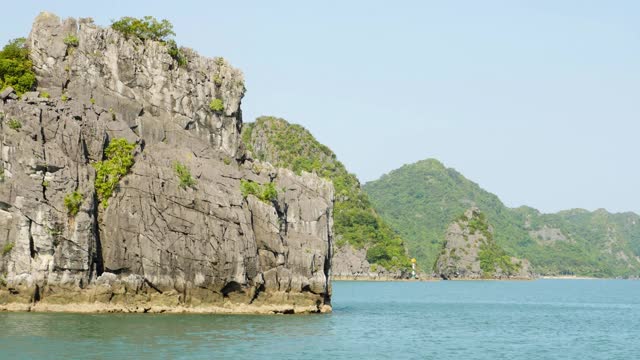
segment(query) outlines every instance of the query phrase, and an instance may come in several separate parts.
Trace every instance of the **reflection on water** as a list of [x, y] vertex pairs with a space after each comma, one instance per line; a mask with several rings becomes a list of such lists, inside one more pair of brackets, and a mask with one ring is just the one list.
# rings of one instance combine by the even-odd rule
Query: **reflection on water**
[[0, 358], [235, 358], [290, 359], [311, 358], [357, 358], [515, 359], [624, 359], [635, 358], [640, 348], [640, 281], [564, 281], [542, 280], [533, 282], [478, 282], [399, 283], [341, 282], [334, 284], [334, 313], [329, 315], [284, 316], [162, 315], [139, 314], [123, 315], [99, 315], [8, 313], [0, 314]]

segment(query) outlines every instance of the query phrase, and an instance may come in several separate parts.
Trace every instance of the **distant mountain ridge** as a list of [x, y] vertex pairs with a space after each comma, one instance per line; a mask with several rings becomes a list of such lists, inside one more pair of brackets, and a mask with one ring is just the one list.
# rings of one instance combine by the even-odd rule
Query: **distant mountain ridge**
[[497, 196], [484, 190], [477, 184], [467, 179], [454, 169], [448, 168], [435, 159], [428, 159], [404, 166], [362, 186], [376, 210], [406, 241], [410, 254], [418, 259], [423, 270], [431, 269], [442, 246], [447, 226], [471, 206], [476, 206], [487, 216], [488, 220], [495, 228], [495, 240], [510, 255], [530, 260], [535, 271], [543, 275], [572, 275], [606, 277], [637, 277], [640, 273], [640, 215], [630, 212], [613, 214], [602, 209], [591, 212], [581, 209], [566, 210], [553, 214], [543, 214], [531, 207], [507, 208]]

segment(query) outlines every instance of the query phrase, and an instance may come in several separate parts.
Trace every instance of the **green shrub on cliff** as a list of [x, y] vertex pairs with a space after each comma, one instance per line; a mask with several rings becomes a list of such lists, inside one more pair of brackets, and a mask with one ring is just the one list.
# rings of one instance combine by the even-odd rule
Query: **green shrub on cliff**
[[104, 207], [108, 207], [108, 199], [111, 197], [121, 178], [125, 176], [133, 165], [134, 159], [132, 152], [136, 144], [129, 143], [125, 138], [112, 139], [105, 152], [105, 160], [93, 163], [93, 165], [96, 170], [96, 175], [95, 186], [98, 197]]
[[249, 180], [241, 179], [240, 190], [241, 188], [241, 193], [244, 198], [248, 197], [249, 194], [253, 195], [258, 196], [256, 195], [260, 193], [260, 184], [254, 182]]
[[336, 155], [326, 146], [320, 143], [302, 126], [291, 124], [282, 119], [271, 117], [259, 117], [255, 123], [245, 124], [242, 133], [242, 138], [245, 145], [252, 152], [255, 158], [272, 163], [274, 166], [288, 168], [299, 174], [304, 171], [316, 174], [333, 182], [335, 190], [334, 227], [338, 246], [349, 244], [358, 249], [367, 248], [367, 261], [378, 264], [388, 269], [409, 269], [410, 265], [403, 241], [377, 214], [372, 207], [366, 194], [361, 190], [359, 182], [355, 175], [349, 173], [341, 162], [336, 159]]
[[17, 131], [21, 128], [22, 128], [22, 123], [18, 120], [14, 118], [14, 119], [9, 120], [7, 124], [8, 124], [9, 128], [10, 128]]
[[223, 111], [224, 109], [224, 104], [222, 99], [216, 98], [211, 101], [209, 106], [211, 111], [218, 112], [218, 113]]
[[26, 40], [23, 38], [19, 38], [10, 41], [0, 52], [0, 91], [11, 85], [19, 97], [23, 93], [34, 89], [36, 82], [35, 74], [33, 71], [33, 65], [29, 57], [29, 52], [26, 46]]
[[73, 217], [78, 213], [81, 205], [83, 201], [84, 197], [81, 193], [75, 191], [66, 195], [64, 198], [64, 204], [68, 214]]
[[63, 40], [64, 44], [68, 46], [75, 47], [77, 47], [79, 44], [79, 40], [75, 35], [71, 34], [68, 34]]
[[187, 189], [187, 188], [195, 186], [196, 182], [193, 178], [188, 168], [184, 165], [178, 162], [174, 162], [174, 170], [179, 179], [180, 184], [178, 185], [183, 189]]
[[278, 193], [274, 183], [268, 183], [264, 185], [263, 186], [262, 191], [259, 197], [262, 201], [269, 202], [274, 201], [277, 199]]
[[270, 183], [263, 185], [261, 185], [255, 182], [243, 179], [241, 181], [241, 192], [243, 197], [245, 198], [249, 195], [254, 195], [260, 200], [266, 203], [269, 203], [277, 199], [278, 193], [274, 183]]
[[2, 250], [2, 254], [3, 256], [6, 255], [11, 252], [14, 247], [15, 244], [12, 242], [5, 244]]
[[179, 48], [176, 43], [175, 40], [168, 40], [166, 43], [168, 53], [173, 59], [177, 61], [179, 67], [184, 67], [187, 65], [187, 59], [180, 49]]

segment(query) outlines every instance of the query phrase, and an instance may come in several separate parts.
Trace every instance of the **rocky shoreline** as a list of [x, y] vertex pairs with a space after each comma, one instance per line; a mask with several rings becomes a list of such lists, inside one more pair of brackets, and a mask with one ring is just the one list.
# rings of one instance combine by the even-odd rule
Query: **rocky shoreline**
[[195, 307], [151, 305], [147, 306], [131, 305], [119, 305], [96, 303], [80, 303], [58, 304], [34, 303], [36, 304], [7, 303], [9, 304], [0, 304], [0, 312], [10, 312], [77, 313], [85, 314], [92, 313], [96, 314], [119, 313], [128, 313], [169, 314], [209, 314], [248, 315], [252, 314], [259, 315], [290, 314], [308, 314], [329, 313], [333, 310], [330, 305], [324, 305], [319, 308], [315, 306], [295, 306], [270, 304], [266, 305], [236, 304], [232, 304], [221, 306], [199, 306]]

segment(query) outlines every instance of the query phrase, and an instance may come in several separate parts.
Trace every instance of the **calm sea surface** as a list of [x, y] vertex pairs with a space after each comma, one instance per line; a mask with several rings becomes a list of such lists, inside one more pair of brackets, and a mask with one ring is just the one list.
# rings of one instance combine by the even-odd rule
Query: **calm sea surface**
[[412, 283], [334, 282], [334, 313], [329, 315], [277, 316], [153, 315], [100, 315], [0, 313], [0, 359], [46, 358], [67, 359], [76, 358], [157, 359], [184, 358], [213, 359], [355, 359], [635, 359], [640, 359], [640, 281], [590, 280], [541, 280], [532, 282], [460, 282]]

